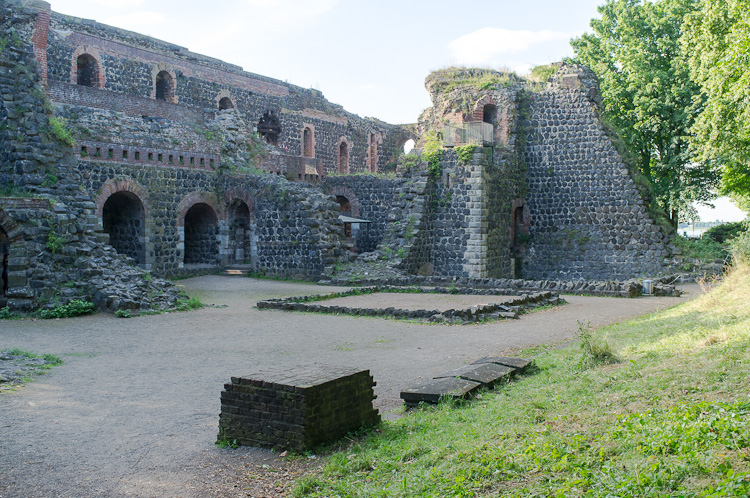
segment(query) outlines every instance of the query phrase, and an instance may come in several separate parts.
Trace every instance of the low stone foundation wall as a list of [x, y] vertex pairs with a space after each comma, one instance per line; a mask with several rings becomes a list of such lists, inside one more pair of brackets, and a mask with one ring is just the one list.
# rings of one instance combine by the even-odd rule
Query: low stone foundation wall
[[369, 308], [324, 305], [315, 303], [336, 298], [377, 293], [448, 294], [514, 296], [515, 292], [508, 289], [486, 289], [443, 287], [428, 288], [412, 287], [377, 286], [352, 289], [344, 292], [264, 300], [257, 303], [258, 309], [273, 309], [289, 311], [345, 314], [357, 316], [375, 316], [400, 319], [425, 320], [431, 322], [454, 324], [465, 324], [507, 318], [518, 318], [519, 312], [540, 306], [564, 304], [557, 294], [548, 291], [520, 295], [502, 303], [480, 305], [463, 308], [450, 309], [443, 311], [435, 309], [424, 309], [412, 310], [392, 308]]
[[265, 370], [241, 377], [233, 377], [221, 395], [221, 409], [218, 440], [249, 446], [254, 446], [284, 450], [305, 451], [321, 444], [333, 441], [355, 430], [376, 424], [381, 420], [372, 404], [375, 384], [369, 370], [362, 370], [327, 367], [316, 365], [292, 370]]
[[[512, 294], [517, 294], [552, 291], [562, 294], [581, 294], [585, 295], [632, 298], [640, 296], [642, 292], [642, 282], [638, 280], [618, 281], [578, 281], [499, 279], [487, 278], [462, 278], [438, 276], [426, 276], [410, 275], [402, 277], [390, 278], [357, 279], [330, 277], [317, 282], [321, 285], [344, 286], [395, 286], [399, 287], [414, 286], [457, 286], [463, 293], [465, 288], [482, 289], [506, 289]], [[672, 285], [662, 284], [667, 278], [660, 278], [655, 283], [655, 295], [666, 296], [679, 296], [681, 292]]]

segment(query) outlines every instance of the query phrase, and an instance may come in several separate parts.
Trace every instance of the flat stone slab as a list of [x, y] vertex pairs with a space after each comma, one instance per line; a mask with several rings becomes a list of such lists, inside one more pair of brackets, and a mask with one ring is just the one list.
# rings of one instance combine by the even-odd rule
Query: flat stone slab
[[442, 397], [447, 397], [455, 399], [460, 399], [465, 397], [480, 387], [480, 383], [455, 377], [430, 380], [424, 383], [407, 389], [401, 392], [400, 396], [407, 405], [415, 405], [421, 402], [438, 403]]
[[503, 378], [508, 376], [515, 371], [515, 368], [510, 367], [493, 363], [484, 363], [480, 364], [475, 364], [467, 365], [434, 377], [435, 379], [448, 378], [459, 378], [475, 382], [479, 382], [483, 385], [488, 386], [493, 384]]
[[525, 358], [507, 357], [484, 357], [472, 363], [475, 364], [493, 364], [500, 365], [517, 369], [519, 373], [524, 371], [533, 361]]

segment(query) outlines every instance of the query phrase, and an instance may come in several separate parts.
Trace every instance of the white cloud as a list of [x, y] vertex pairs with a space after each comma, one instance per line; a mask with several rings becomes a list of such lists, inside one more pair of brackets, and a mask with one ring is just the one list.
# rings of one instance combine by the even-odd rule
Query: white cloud
[[526, 51], [537, 45], [556, 41], [567, 42], [571, 37], [570, 33], [545, 30], [540, 31], [510, 30], [499, 28], [487, 27], [462, 36], [450, 42], [448, 46], [453, 59], [457, 64], [474, 65], [498, 65], [503, 63], [502, 56], [521, 53]]

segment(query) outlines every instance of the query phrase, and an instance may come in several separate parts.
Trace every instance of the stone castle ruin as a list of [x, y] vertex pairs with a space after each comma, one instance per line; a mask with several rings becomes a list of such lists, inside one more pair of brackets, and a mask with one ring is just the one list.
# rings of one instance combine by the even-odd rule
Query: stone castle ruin
[[[562, 66], [548, 84], [532, 84], [514, 76], [483, 70], [449, 70], [430, 74], [426, 83], [434, 104], [414, 126], [397, 126], [352, 114], [326, 100], [320, 92], [268, 78], [159, 40], [87, 20], [57, 14], [42, 0], [13, 0], [0, 5], [1, 38], [0, 65], [0, 257], [7, 254], [0, 305], [25, 311], [78, 298], [93, 300], [101, 309], [146, 309], [172, 307], [179, 294], [162, 278], [212, 272], [238, 265], [268, 274], [314, 279], [341, 272], [392, 275], [417, 275], [474, 278], [623, 279], [659, 273], [670, 248], [667, 234], [653, 222], [642, 196], [598, 117], [598, 90], [595, 76], [586, 67]], [[411, 138], [429, 153], [400, 156], [404, 143]]]

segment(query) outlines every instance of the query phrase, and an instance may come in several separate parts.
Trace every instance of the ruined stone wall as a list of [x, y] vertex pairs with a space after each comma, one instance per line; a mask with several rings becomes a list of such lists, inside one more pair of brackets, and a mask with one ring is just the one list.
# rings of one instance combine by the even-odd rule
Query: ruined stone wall
[[326, 194], [334, 196], [344, 196], [350, 203], [352, 208], [351, 215], [353, 217], [367, 220], [372, 223], [361, 224], [356, 241], [357, 247], [360, 252], [367, 252], [374, 251], [385, 236], [387, 224], [387, 218], [396, 193], [396, 189], [406, 181], [402, 179], [389, 179], [366, 175], [359, 175], [355, 176], [330, 176], [326, 178], [321, 187]]
[[[528, 193], [524, 210], [527, 218], [530, 241], [524, 254], [522, 274], [525, 278], [573, 280], [578, 279], [624, 279], [657, 273], [663, 268], [668, 239], [646, 212], [643, 200], [626, 167], [599, 120], [596, 111], [597, 88], [573, 68], [558, 73], [554, 84], [546, 91], [531, 95], [526, 135], [525, 159], [528, 167]], [[594, 75], [589, 71], [584, 71], [583, 75]]]
[[[196, 54], [164, 42], [94, 22], [62, 15], [52, 12], [45, 54], [50, 95], [54, 103], [120, 112], [135, 118], [143, 116], [186, 122], [200, 126], [215, 118], [221, 99], [228, 98], [241, 117], [254, 127], [267, 112], [277, 117], [282, 130], [278, 140], [278, 148], [287, 155], [313, 157], [324, 172], [351, 172], [384, 171], [395, 164], [395, 150], [402, 134], [401, 129], [373, 119], [358, 117], [327, 101], [319, 91], [302, 88], [255, 74], [245, 72], [239, 67]], [[95, 59], [99, 71], [93, 88], [76, 84], [77, 58], [84, 54]], [[164, 100], [157, 100], [157, 83], [160, 73], [167, 74], [171, 82], [170, 90]], [[304, 129], [310, 130], [312, 150], [304, 151]], [[340, 146], [343, 141], [347, 143], [346, 164], [340, 164]], [[190, 149], [187, 144], [180, 142], [174, 149]]]
[[[95, 195], [100, 217], [106, 201], [116, 192], [131, 192], [143, 205], [146, 213], [144, 223], [146, 228], [145, 263], [155, 274], [172, 276], [184, 274], [199, 265], [215, 269], [228, 263], [253, 264], [256, 269], [272, 274], [314, 279], [340, 254], [340, 225], [336, 224], [336, 205], [316, 189], [292, 183], [272, 175], [224, 175], [214, 172], [166, 166], [160, 167], [106, 163], [91, 161], [80, 161], [78, 166], [86, 189]], [[234, 243], [229, 227], [232, 223], [232, 214], [228, 208], [232, 203], [243, 202], [247, 207], [251, 234], [244, 244], [245, 256], [241, 262], [222, 257]], [[190, 209], [196, 205], [216, 218], [212, 221], [198, 211], [191, 223]]]

